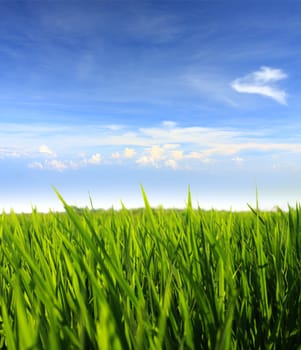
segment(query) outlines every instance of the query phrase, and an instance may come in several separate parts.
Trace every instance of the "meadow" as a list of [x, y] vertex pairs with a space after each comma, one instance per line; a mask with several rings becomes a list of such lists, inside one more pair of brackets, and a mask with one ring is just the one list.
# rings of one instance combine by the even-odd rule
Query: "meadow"
[[1, 213], [0, 222], [0, 349], [10, 349], [194, 349], [298, 349], [301, 344], [301, 208], [299, 204], [284, 211], [263, 212], [254, 207], [247, 212], [234, 212], [193, 209], [190, 192], [185, 210], [152, 209], [145, 193], [142, 189], [145, 207], [138, 210], [111, 210], [77, 209], [71, 206], [57, 193], [65, 208], [65, 213], [50, 212], [45, 215], [34, 210], [30, 214]]

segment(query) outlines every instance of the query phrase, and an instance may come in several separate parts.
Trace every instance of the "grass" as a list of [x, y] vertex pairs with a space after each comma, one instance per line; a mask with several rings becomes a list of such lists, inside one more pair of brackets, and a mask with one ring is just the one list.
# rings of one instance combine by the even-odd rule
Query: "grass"
[[67, 212], [42, 214], [34, 211], [30, 214], [1, 214], [0, 222], [0, 348], [8, 349], [224, 349], [299, 349], [301, 344], [301, 207], [289, 208], [288, 212], [261, 212], [255, 208], [243, 213], [208, 211], [192, 208], [190, 192], [185, 210], [152, 209], [143, 190], [145, 209], [113, 211], [77, 210], [67, 204], [61, 196], [57, 193]]

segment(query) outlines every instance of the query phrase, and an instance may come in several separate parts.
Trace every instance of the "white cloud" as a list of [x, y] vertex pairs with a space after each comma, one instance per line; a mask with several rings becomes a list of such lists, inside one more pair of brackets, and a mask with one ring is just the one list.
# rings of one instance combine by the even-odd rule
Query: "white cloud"
[[43, 144], [43, 146], [42, 144], [39, 148], [39, 152], [43, 154], [52, 155], [52, 156], [56, 154], [48, 147], [49, 146]]
[[27, 150], [23, 149], [23, 150], [18, 148], [12, 147], [1, 147], [0, 150], [0, 158], [14, 158], [27, 157], [28, 155], [28, 154]]
[[171, 153], [173, 158], [176, 160], [178, 160], [183, 159], [184, 155], [183, 154], [183, 150], [174, 150], [176, 151], [172, 151], [172, 153]]
[[221, 128], [217, 128], [197, 126], [183, 127], [177, 126], [168, 128], [163, 126], [156, 127], [142, 128], [140, 127], [138, 137], [144, 140], [143, 144], [160, 144], [171, 145], [166, 147], [172, 147], [176, 148], [180, 144], [186, 144], [202, 146], [208, 146], [216, 143], [217, 139], [226, 142], [230, 142], [237, 137], [244, 136], [245, 132], [236, 130], [229, 130]]
[[199, 159], [203, 158], [201, 153], [199, 152], [197, 152], [193, 151], [195, 152], [191, 152], [186, 156], [189, 158], [195, 159]]
[[42, 163], [37, 161], [33, 162], [28, 165], [28, 167], [33, 168], [44, 169], [44, 167]]
[[114, 159], [120, 159], [121, 158], [121, 154], [118, 152], [113, 152], [111, 156], [113, 160]]
[[52, 169], [60, 171], [65, 170], [67, 168], [67, 164], [65, 162], [55, 159], [49, 161], [47, 160], [45, 163], [46, 167], [43, 168], [45, 168]]
[[130, 148], [125, 148], [124, 153], [124, 157], [127, 158], [133, 158], [135, 156], [136, 152], [134, 149]]
[[28, 164], [28, 167], [32, 168], [36, 168], [42, 170], [52, 170], [61, 171], [59, 172], [69, 169], [75, 169], [79, 168], [79, 163], [77, 163], [73, 161], [60, 160], [56, 159], [51, 159], [53, 160], [46, 160], [42, 162], [38, 161], [34, 161], [34, 162]]
[[139, 158], [136, 161], [137, 164], [150, 165], [157, 167], [159, 166], [160, 161], [165, 159], [167, 157], [164, 155], [165, 151], [164, 148], [157, 145], [155, 145], [153, 146], [145, 149], [144, 154]]
[[184, 159], [184, 154], [183, 150], [178, 149], [176, 150], [174, 149], [179, 147], [179, 145], [167, 144], [161, 145], [155, 145], [151, 147], [142, 150], [142, 154], [136, 161], [136, 163], [141, 165], [159, 167], [164, 166], [176, 169], [178, 168], [178, 161]]
[[124, 153], [120, 153], [119, 151], [114, 152], [111, 154], [111, 158], [116, 160], [129, 159], [134, 158], [136, 154], [137, 153], [135, 149], [127, 147], [126, 147], [123, 152]]
[[276, 69], [264, 66], [258, 71], [253, 72], [255, 81], [261, 84], [264, 84], [280, 80], [287, 78], [287, 74], [285, 73], [280, 69]]
[[138, 159], [136, 161], [137, 164], [145, 165], [149, 165], [150, 162], [151, 164], [149, 157], [148, 157], [145, 155], [142, 156]]
[[187, 154], [186, 158], [189, 159], [193, 159], [198, 160], [204, 163], [208, 163], [213, 162], [213, 159], [209, 157], [208, 156], [208, 152], [205, 151], [201, 152], [200, 151], [198, 152], [194, 151]]
[[[260, 157], [259, 153], [280, 154], [301, 154], [301, 145], [297, 138], [291, 138], [291, 143], [281, 141], [278, 137], [279, 129], [273, 128], [260, 131], [246, 131], [232, 128], [195, 126], [184, 127], [169, 121], [152, 127], [136, 128], [127, 127], [110, 129], [100, 125], [90, 125], [72, 126], [68, 129], [51, 126], [50, 128], [33, 125], [31, 129], [27, 126], [24, 130], [20, 127], [11, 126], [9, 133], [3, 133], [0, 122], [0, 139], [2, 144], [7, 146], [0, 148], [0, 158], [23, 158], [30, 159], [29, 166], [38, 169], [53, 169], [61, 171], [69, 169], [75, 169], [102, 164], [126, 164], [130, 162], [142, 166], [184, 168], [198, 167], [202, 163], [215, 163], [223, 158], [228, 160], [229, 164], [240, 157], [245, 159], [245, 164], [249, 164], [247, 152]], [[260, 71], [256, 76], [257, 80], [264, 81], [281, 78], [281, 73], [272, 75], [270, 71]], [[57, 154], [52, 150], [51, 145], [55, 145]], [[287, 134], [281, 139], [288, 139]]]
[[163, 126], [169, 128], [173, 128], [177, 126], [177, 123], [173, 121], [163, 121], [162, 124]]
[[[43, 170], [54, 170], [61, 171], [69, 169], [73, 169], [73, 170], [81, 168], [90, 165], [98, 165], [102, 162], [103, 158], [100, 153], [96, 153], [91, 156], [92, 157], [73, 160], [63, 160], [55, 159], [49, 160], [47, 159], [42, 162], [40, 161], [35, 161], [31, 163], [28, 164], [28, 167], [33, 168], [35, 168]], [[83, 156], [83, 154], [80, 155]]]
[[[51, 144], [55, 145], [57, 154], [66, 157], [77, 155], [82, 152], [87, 153], [88, 149], [103, 147], [115, 148], [111, 153], [119, 152], [123, 156], [126, 148], [133, 149], [137, 152], [137, 148], [150, 147], [157, 145], [166, 145], [163, 147], [176, 148], [181, 144], [186, 144], [202, 146], [207, 146], [211, 144], [215, 144], [217, 139], [223, 142], [230, 142], [237, 137], [244, 136], [244, 132], [237, 130], [231, 130], [198, 126], [181, 127], [174, 123], [169, 122], [168, 126], [164, 123], [154, 127], [135, 128], [135, 129], [117, 127], [113, 130], [100, 125], [85, 125], [63, 126], [59, 125], [55, 126], [27, 125], [23, 124], [17, 125], [0, 124], [0, 139], [2, 144], [6, 145], [6, 149], [12, 149], [23, 154], [25, 149], [29, 153], [34, 154], [41, 146], [41, 150], [48, 153], [52, 152], [51, 148], [43, 143], [45, 139], [51, 140]], [[129, 150], [125, 154], [130, 155]]]
[[231, 160], [237, 163], [241, 163], [245, 160], [244, 159], [238, 156], [231, 159]]
[[287, 74], [280, 69], [263, 66], [259, 70], [246, 75], [240, 78], [235, 79], [231, 84], [232, 88], [236, 91], [240, 93], [258, 94], [267, 97], [271, 98], [277, 102], [286, 106], [287, 102], [287, 93], [274, 85], [274, 83], [283, 79], [287, 78]]
[[169, 159], [165, 161], [165, 165], [168, 167], [173, 168], [171, 169], [176, 169], [178, 168], [178, 164], [175, 160], [171, 159]]
[[179, 144], [175, 144], [165, 143], [164, 145], [163, 143], [163, 147], [166, 151], [167, 150], [177, 149], [179, 146]]
[[293, 143], [292, 144], [286, 143], [273, 143], [269, 142], [265, 143], [259, 142], [239, 142], [241, 143], [223, 144], [219, 144], [214, 147], [208, 149], [203, 152], [209, 155], [217, 155], [227, 156], [236, 154], [243, 151], [249, 151], [251, 150], [257, 152], [271, 152], [275, 151], [280, 152], [301, 153], [301, 144], [297, 144]]
[[162, 145], [164, 146], [157, 145], [151, 146], [153, 147], [148, 147], [143, 150], [143, 154], [136, 161], [137, 164], [148, 165], [159, 167], [163, 165], [165, 162], [165, 165], [170, 166], [170, 163], [168, 163], [170, 156], [170, 145], [166, 144]]
[[149, 149], [150, 159], [154, 161], [154, 162], [163, 158], [161, 157], [164, 157], [164, 148], [156, 145], [154, 146], [153, 146]]
[[124, 127], [123, 125], [115, 124], [109, 124], [105, 126], [106, 128], [112, 131], [117, 131], [123, 129]]
[[97, 153], [93, 155], [89, 158], [84, 161], [85, 163], [89, 164], [96, 165], [100, 164], [103, 158], [102, 157], [99, 153]]

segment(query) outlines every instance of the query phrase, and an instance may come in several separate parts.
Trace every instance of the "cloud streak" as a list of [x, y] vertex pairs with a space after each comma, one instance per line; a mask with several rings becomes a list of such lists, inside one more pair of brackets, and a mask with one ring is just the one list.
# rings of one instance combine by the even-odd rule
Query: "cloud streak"
[[287, 74], [280, 69], [263, 66], [257, 71], [248, 74], [240, 78], [235, 79], [231, 84], [231, 87], [236, 91], [240, 93], [257, 94], [266, 97], [270, 98], [283, 105], [287, 105], [287, 93], [283, 90], [278, 88], [275, 84], [279, 81], [287, 78]]

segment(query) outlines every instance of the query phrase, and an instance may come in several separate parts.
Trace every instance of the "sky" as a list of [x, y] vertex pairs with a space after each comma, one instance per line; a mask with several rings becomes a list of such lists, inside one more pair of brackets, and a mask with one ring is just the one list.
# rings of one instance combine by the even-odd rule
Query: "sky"
[[195, 1], [183, 0], [165, 1], [121, 0], [77, 1], [1, 0], [0, 5], [0, 210], [31, 211], [33, 207], [41, 211], [61, 210], [62, 206], [53, 189], [57, 188], [69, 204], [83, 207], [91, 205], [90, 197], [95, 208], [119, 208], [122, 201], [127, 208], [144, 206], [140, 186], [144, 187], [152, 206], [185, 207], [190, 186], [194, 205], [205, 209], [248, 210], [247, 203], [255, 207], [257, 190], [260, 209], [271, 209], [275, 206], [286, 208], [301, 200], [301, 20], [301, 3], [297, 1]]

